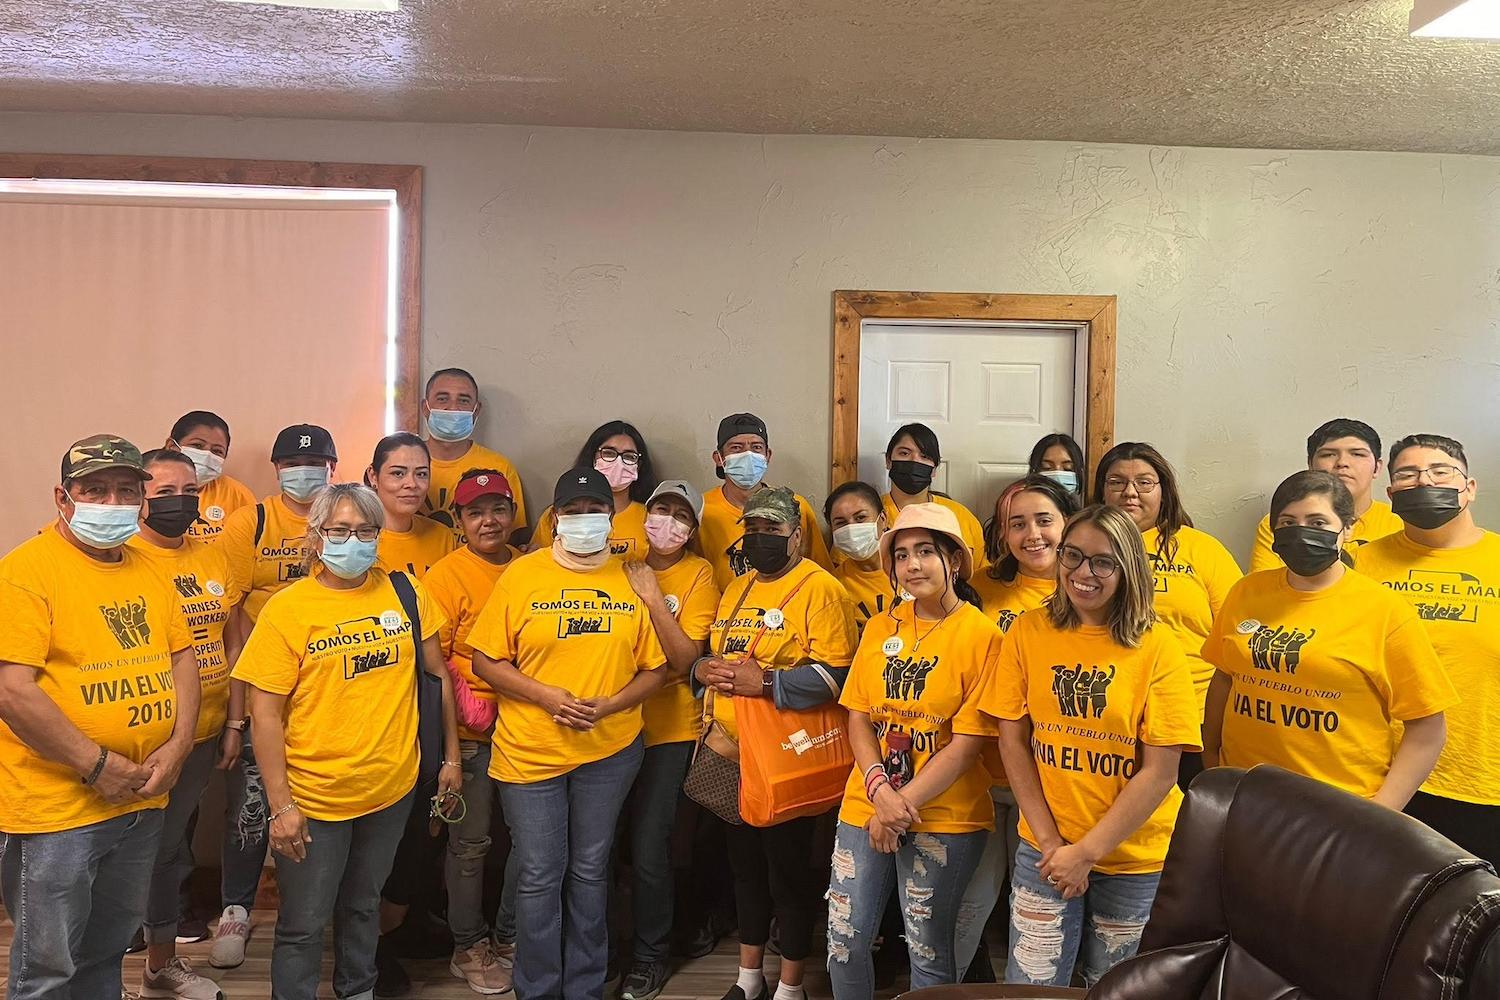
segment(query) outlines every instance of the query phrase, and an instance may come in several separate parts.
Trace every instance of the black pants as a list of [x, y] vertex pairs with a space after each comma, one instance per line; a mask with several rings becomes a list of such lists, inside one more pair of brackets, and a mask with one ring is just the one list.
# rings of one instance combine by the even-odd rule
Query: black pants
[[813, 844], [817, 817], [803, 817], [765, 828], [733, 824], [725, 829], [734, 882], [740, 941], [747, 946], [762, 947], [768, 940], [773, 910], [779, 926], [779, 944], [783, 959], [802, 962], [810, 955], [821, 890], [820, 878], [826, 879], [826, 866], [816, 858]]
[[1406, 814], [1426, 824], [1464, 849], [1489, 863], [1500, 871], [1500, 806], [1475, 804], [1432, 795], [1418, 791], [1405, 809]]

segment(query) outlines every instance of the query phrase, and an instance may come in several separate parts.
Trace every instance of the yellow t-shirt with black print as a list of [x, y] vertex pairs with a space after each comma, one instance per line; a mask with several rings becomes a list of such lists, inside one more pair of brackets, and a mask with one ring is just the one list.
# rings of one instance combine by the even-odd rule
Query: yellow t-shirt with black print
[[1364, 546], [1357, 555], [1357, 571], [1382, 584], [1415, 611], [1460, 699], [1444, 713], [1448, 738], [1433, 770], [1421, 789], [1429, 794], [1480, 805], [1500, 805], [1500, 680], [1500, 535], [1486, 531], [1480, 541], [1462, 548], [1434, 549], [1420, 545], [1398, 532]]
[[[1160, 624], [1150, 627], [1135, 650], [1118, 644], [1104, 626], [1082, 626], [1067, 631], [1055, 627], [1045, 609], [1022, 613], [1006, 635], [998, 664], [980, 707], [1001, 721], [1030, 718], [1033, 729], [1031, 742], [1044, 796], [1063, 839], [1074, 844], [1103, 819], [1137, 769], [1140, 744], [1200, 750], [1200, 711], [1187, 662], [1173, 633]], [[1094, 867], [1103, 874], [1143, 874], [1161, 871], [1183, 795], [1175, 784], [1149, 818]], [[1023, 813], [1019, 826], [1020, 836], [1035, 848], [1040, 846]]]
[[[953, 512], [958, 522], [962, 537], [971, 554], [975, 574], [979, 574], [987, 564], [982, 525], [973, 513], [960, 503], [952, 498], [933, 492], [930, 496], [930, 502], [946, 508]], [[884, 511], [888, 525], [894, 525], [899, 511], [890, 493], [886, 492], [881, 498]]]
[[[359, 818], [393, 805], [414, 788], [418, 771], [416, 676], [416, 649], [411, 625], [387, 573], [373, 568], [359, 587], [347, 590], [326, 586], [316, 576], [303, 579], [274, 595], [265, 606], [231, 676], [265, 692], [288, 697], [284, 716], [287, 780], [300, 811], [310, 818], [332, 822]], [[444, 615], [419, 582], [413, 581], [424, 639], [435, 635], [445, 623]]]
[[[646, 506], [633, 500], [627, 507], [613, 515], [608, 545], [611, 555], [626, 561], [639, 561], [646, 557], [648, 550], [648, 539], [645, 532]], [[554, 527], [553, 508], [549, 505], [539, 518], [529, 548], [532, 551], [550, 547], [554, 539]]]
[[1380, 791], [1399, 742], [1391, 723], [1431, 715], [1450, 707], [1457, 698], [1414, 611], [1370, 579], [1348, 570], [1332, 586], [1313, 592], [1294, 590], [1284, 569], [1250, 574], [1232, 589], [1202, 653], [1233, 682], [1224, 717], [1221, 764], [1246, 768], [1262, 763], [1274, 764], [1368, 798]]
[[377, 555], [377, 566], [388, 572], [400, 570], [418, 579], [424, 578], [432, 566], [455, 549], [454, 535], [447, 526], [421, 515], [415, 515], [411, 530], [403, 532], [385, 528], [380, 531]]
[[1175, 551], [1164, 555], [1158, 554], [1159, 531], [1155, 527], [1143, 533], [1144, 547], [1153, 570], [1155, 585], [1154, 607], [1159, 621], [1174, 634], [1187, 657], [1199, 703], [1201, 715], [1214, 669], [1201, 655], [1201, 649], [1230, 590], [1242, 575], [1238, 565], [1224, 546], [1213, 537], [1197, 529], [1184, 527], [1174, 534]]
[[460, 479], [468, 472], [475, 469], [492, 469], [504, 475], [512, 491], [515, 510], [512, 528], [518, 530], [528, 525], [527, 512], [521, 479], [514, 465], [508, 458], [477, 443], [471, 443], [470, 448], [460, 458], [449, 461], [432, 457], [430, 465], [429, 491], [421, 512], [451, 529], [454, 535], [455, 548], [463, 546], [467, 540], [460, 523], [451, 507], [454, 491]]
[[853, 559], [843, 558], [831, 572], [847, 592], [853, 610], [856, 628], [861, 634], [869, 619], [886, 612], [895, 604], [895, 593], [889, 576], [877, 565], [872, 569], [866, 569]]
[[1019, 571], [1011, 581], [994, 579], [987, 572], [976, 574], [970, 581], [980, 596], [985, 613], [993, 620], [1003, 633], [1008, 631], [1020, 614], [1041, 607], [1056, 589], [1056, 580], [1052, 578], [1041, 579], [1030, 577]]
[[[707, 561], [691, 553], [684, 552], [680, 560], [664, 570], [655, 570], [659, 587], [670, 610], [689, 639], [700, 643], [708, 637], [720, 600], [720, 594], [713, 584], [712, 570]], [[697, 740], [702, 722], [702, 701], [694, 696], [689, 678], [682, 678], [671, 682], [642, 703], [645, 746]]]
[[[726, 497], [721, 486], [704, 494], [704, 508], [696, 538], [704, 556], [713, 567], [715, 584], [722, 593], [728, 591], [733, 581], [753, 571], [740, 545], [745, 531], [740, 521], [743, 511]], [[811, 506], [801, 495], [794, 494], [800, 511], [801, 554], [824, 568], [830, 568], [833, 564], [828, 547]]]
[[[33, 667], [38, 688], [90, 740], [139, 764], [164, 744], [174, 731], [176, 708], [171, 656], [193, 644], [170, 583], [154, 565], [126, 545], [119, 563], [102, 563], [85, 555], [53, 528], [24, 541], [0, 561], [0, 661]], [[94, 790], [81, 785], [78, 772], [40, 756], [5, 725], [0, 723], [0, 831], [12, 834], [47, 833], [78, 828], [143, 809], [163, 807], [166, 796], [117, 804], [108, 803]]]
[[[911, 735], [913, 775], [917, 774], [958, 735], [980, 737], [993, 744], [999, 735], [995, 720], [980, 711], [980, 698], [999, 657], [1003, 635], [981, 610], [963, 602], [943, 621], [914, 620], [914, 604], [904, 603], [892, 613], [872, 620], [862, 637], [839, 703], [851, 711], [867, 714], [883, 747], [886, 733], [894, 729]], [[963, 833], [994, 828], [994, 805], [989, 793], [991, 776], [977, 756], [971, 765], [946, 789], [921, 806], [919, 821], [912, 825], [911, 832]], [[840, 822], [863, 828], [875, 812], [865, 792], [864, 777], [856, 767], [850, 774], [839, 815]]]
[[[1356, 560], [1361, 549], [1370, 542], [1404, 530], [1404, 523], [1393, 513], [1390, 504], [1375, 499], [1368, 510], [1356, 520], [1346, 550]], [[1285, 566], [1284, 561], [1273, 551], [1274, 533], [1268, 513], [1258, 524], [1250, 562], [1251, 573]]]
[[226, 518], [239, 508], [255, 505], [254, 494], [241, 482], [229, 476], [221, 476], [201, 488], [199, 495], [199, 517], [187, 530], [188, 538], [200, 541], [214, 541], [222, 531]]
[[[581, 572], [558, 566], [549, 547], [518, 558], [500, 579], [469, 634], [471, 647], [494, 660], [509, 660], [517, 670], [540, 683], [562, 688], [581, 698], [612, 696], [624, 688], [639, 671], [658, 669], [667, 662], [646, 610], [630, 585], [620, 560], [611, 558], [597, 569]], [[639, 706], [605, 717], [587, 732], [560, 726], [541, 706], [501, 696], [494, 734], [490, 775], [499, 781], [526, 785], [552, 778], [625, 749], [642, 733], [642, 712]]]
[[[829, 572], [805, 557], [774, 581], [762, 581], [754, 571], [732, 583], [721, 599], [710, 634], [710, 653], [735, 662], [751, 655], [764, 670], [784, 669], [810, 662], [836, 667], [849, 667], [858, 641], [852, 609], [845, 590]], [[733, 697], [712, 695], [712, 716], [732, 735], [737, 733]]]
[[[438, 561], [423, 579], [424, 588], [443, 612], [446, 620], [439, 632], [440, 643], [445, 659], [453, 664], [478, 699], [494, 703], [497, 697], [488, 684], [474, 673], [472, 663], [473, 651], [468, 639], [474, 623], [500, 577], [522, 553], [509, 545], [510, 559], [502, 564], [491, 563], [465, 546]], [[474, 732], [460, 725], [460, 738], [467, 740], [487, 740], [487, 734]]]
[[257, 504], [241, 508], [226, 518], [224, 529], [215, 543], [221, 547], [229, 562], [231, 573], [245, 593], [243, 606], [252, 623], [257, 621], [261, 610], [272, 595], [292, 583], [305, 578], [307, 519], [286, 506], [282, 496], [278, 494], [265, 498], [258, 506], [264, 511], [264, 524], [257, 540]]
[[187, 539], [176, 549], [158, 547], [137, 535], [126, 544], [159, 570], [172, 586], [191, 637], [200, 676], [200, 707], [195, 742], [216, 738], [221, 734], [227, 716], [230, 666], [227, 659], [224, 632], [230, 611], [244, 595], [229, 570], [228, 560], [219, 547]]

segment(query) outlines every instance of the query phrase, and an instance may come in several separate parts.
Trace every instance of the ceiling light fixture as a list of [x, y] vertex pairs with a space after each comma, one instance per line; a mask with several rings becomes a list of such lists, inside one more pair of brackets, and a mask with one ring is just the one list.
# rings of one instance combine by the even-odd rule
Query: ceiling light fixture
[[393, 12], [399, 9], [399, 0], [220, 0], [227, 3], [258, 4], [323, 10]]
[[1409, 28], [1411, 36], [1481, 39], [1500, 39], [1500, 0], [1413, 0], [1413, 7], [1410, 17]]

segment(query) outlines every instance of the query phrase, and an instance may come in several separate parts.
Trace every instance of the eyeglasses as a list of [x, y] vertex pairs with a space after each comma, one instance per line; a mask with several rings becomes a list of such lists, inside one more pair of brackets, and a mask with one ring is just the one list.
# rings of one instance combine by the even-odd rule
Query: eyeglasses
[[1425, 473], [1434, 485], [1451, 485], [1465, 481], [1467, 477], [1466, 470], [1450, 464], [1437, 464], [1425, 468], [1405, 467], [1391, 471], [1391, 481], [1393, 486], [1409, 486], [1417, 484]]
[[1142, 477], [1131, 480], [1121, 477], [1111, 476], [1106, 479], [1104, 484], [1107, 491], [1114, 494], [1123, 494], [1129, 486], [1133, 486], [1137, 494], [1144, 495], [1154, 492], [1160, 485], [1158, 480], [1148, 477]]
[[1087, 561], [1093, 576], [1102, 579], [1107, 578], [1116, 573], [1120, 566], [1119, 562], [1111, 555], [1103, 554], [1088, 556], [1079, 549], [1070, 545], [1061, 545], [1058, 549], [1058, 559], [1065, 568], [1071, 571], [1076, 569]]
[[621, 460], [627, 465], [635, 466], [640, 462], [641, 454], [636, 451], [620, 451], [611, 447], [600, 447], [597, 452], [597, 457], [605, 461]]
[[348, 541], [352, 535], [362, 542], [371, 542], [377, 539], [380, 531], [379, 527], [366, 526], [356, 529], [351, 529], [343, 527], [334, 527], [319, 529], [319, 534], [326, 540], [337, 543], [342, 543]]

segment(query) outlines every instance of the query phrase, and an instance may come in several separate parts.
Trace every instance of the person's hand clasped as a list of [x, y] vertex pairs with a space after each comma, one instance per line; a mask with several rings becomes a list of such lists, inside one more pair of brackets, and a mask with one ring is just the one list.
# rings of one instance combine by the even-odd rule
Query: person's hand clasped
[[1043, 876], [1060, 894], [1064, 900], [1083, 896], [1089, 888], [1089, 877], [1097, 861], [1085, 848], [1078, 844], [1064, 844], [1044, 853], [1037, 867]]
[[148, 756], [141, 764], [153, 773], [137, 792], [141, 798], [151, 798], [168, 793], [175, 785], [180, 775], [181, 769], [193, 745], [188, 741], [170, 740]]
[[741, 697], [761, 697], [764, 692], [764, 681], [765, 673], [759, 663], [753, 659], [746, 659], [729, 664], [733, 672], [728, 693]]
[[555, 723], [564, 727], [582, 731], [591, 730], [597, 720], [598, 710], [592, 699], [581, 699], [563, 688], [549, 687], [538, 702], [552, 717]]
[[118, 753], [108, 752], [103, 768], [91, 787], [110, 804], [121, 804], [141, 798], [140, 790], [155, 774], [152, 770]]
[[699, 683], [722, 694], [728, 695], [733, 693], [734, 665], [718, 656], [706, 656], [699, 660], [695, 667], [694, 674]]

